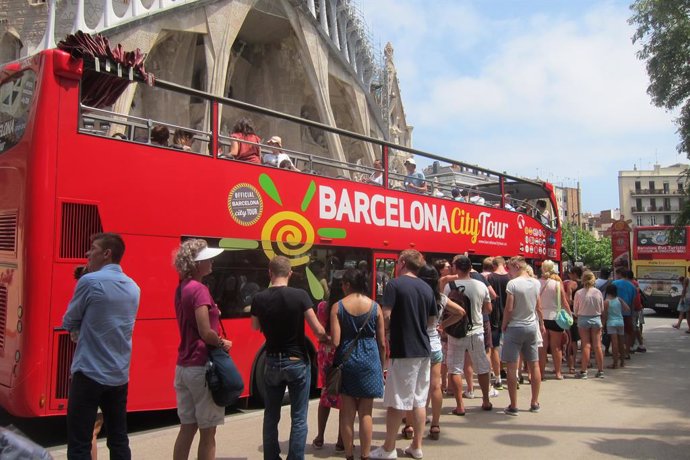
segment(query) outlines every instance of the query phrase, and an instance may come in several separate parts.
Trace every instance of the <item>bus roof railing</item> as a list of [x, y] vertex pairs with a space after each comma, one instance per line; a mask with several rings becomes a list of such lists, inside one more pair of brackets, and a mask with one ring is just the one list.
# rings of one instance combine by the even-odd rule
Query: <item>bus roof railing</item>
[[[530, 179], [511, 175], [504, 172], [499, 172], [478, 166], [447, 158], [428, 152], [396, 144], [386, 140], [373, 138], [362, 134], [281, 112], [234, 99], [212, 94], [207, 92], [157, 78], [153, 86], [220, 104], [228, 105], [237, 108], [296, 123], [302, 125], [321, 129], [327, 132], [344, 136], [388, 148], [424, 157], [436, 161], [454, 164], [491, 175], [500, 176], [508, 179], [532, 183], [541, 186], [540, 182]], [[95, 60], [84, 57], [84, 70], [94, 71], [124, 79], [134, 76], [132, 80], [141, 83], [148, 83], [148, 80], [136, 72], [132, 74], [124, 72], [118, 77], [117, 66], [113, 65], [109, 66], [110, 71], [106, 70], [105, 62], [96, 69]]]

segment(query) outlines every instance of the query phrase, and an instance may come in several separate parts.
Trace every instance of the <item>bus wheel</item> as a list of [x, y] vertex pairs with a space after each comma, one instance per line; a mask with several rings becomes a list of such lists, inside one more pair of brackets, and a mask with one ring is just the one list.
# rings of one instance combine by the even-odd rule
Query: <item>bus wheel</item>
[[265, 401], [266, 397], [265, 390], [265, 364], [266, 354], [263, 350], [256, 359], [252, 381], [252, 390], [251, 394], [253, 403], [261, 407], [265, 407]]

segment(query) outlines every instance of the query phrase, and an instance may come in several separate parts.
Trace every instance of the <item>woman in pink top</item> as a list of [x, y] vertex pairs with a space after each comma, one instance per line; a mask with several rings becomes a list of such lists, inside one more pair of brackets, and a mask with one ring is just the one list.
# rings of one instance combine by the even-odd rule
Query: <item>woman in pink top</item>
[[601, 346], [601, 341], [602, 323], [601, 318], [604, 308], [604, 303], [602, 293], [595, 287], [595, 275], [590, 271], [585, 271], [582, 277], [583, 289], [578, 290], [575, 294], [574, 303], [574, 313], [578, 320], [578, 329], [582, 344], [581, 370], [579, 374], [576, 374], [576, 378], [587, 379], [587, 366], [589, 362], [591, 350], [593, 347], [598, 370], [596, 374], [596, 378], [603, 378], [603, 354]]
[[555, 320], [559, 306], [558, 300], [560, 296], [560, 307], [572, 315], [567, 298], [566, 291], [560, 278], [555, 271], [555, 265], [553, 261], [547, 260], [541, 265], [540, 296], [546, 332], [543, 336], [544, 345], [540, 350], [540, 367], [542, 378], [545, 374], [545, 369], [547, 358], [547, 354], [550, 346], [553, 360], [555, 378], [562, 381], [563, 377], [561, 370], [562, 362], [562, 341], [564, 334], [564, 330], [560, 328]]
[[202, 282], [202, 278], [212, 273], [212, 259], [224, 251], [220, 249], [208, 248], [206, 241], [199, 239], [191, 239], [183, 242], [175, 255], [174, 265], [180, 277], [180, 281], [175, 294], [175, 309], [180, 335], [174, 385], [177, 403], [177, 411], [181, 422], [180, 429], [174, 447], [173, 460], [187, 460], [196, 432], [201, 432], [197, 455], [198, 460], [210, 460], [215, 458], [215, 440], [216, 426], [224, 423], [225, 408], [215, 404], [206, 383], [205, 375], [208, 358], [208, 347], [217, 347], [228, 351], [233, 344], [228, 340], [223, 339], [218, 332], [220, 324], [220, 311], [216, 305], [208, 289]]

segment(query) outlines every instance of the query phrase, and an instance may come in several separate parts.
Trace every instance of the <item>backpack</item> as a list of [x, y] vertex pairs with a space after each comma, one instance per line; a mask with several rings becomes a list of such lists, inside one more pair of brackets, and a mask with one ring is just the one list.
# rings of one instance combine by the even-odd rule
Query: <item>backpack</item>
[[[472, 320], [471, 303], [470, 299], [465, 293], [465, 286], [457, 286], [453, 281], [449, 285], [451, 290], [448, 295], [448, 298], [462, 307], [467, 314], [454, 323], [444, 327], [444, 332], [454, 338], [464, 338], [473, 326]], [[443, 312], [442, 321], [443, 321], [449, 318], [451, 314], [447, 308]]]

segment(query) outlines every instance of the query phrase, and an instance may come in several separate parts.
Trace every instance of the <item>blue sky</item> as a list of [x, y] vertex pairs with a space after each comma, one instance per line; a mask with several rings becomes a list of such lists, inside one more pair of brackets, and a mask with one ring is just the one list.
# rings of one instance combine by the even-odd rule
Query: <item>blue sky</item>
[[595, 212], [618, 207], [617, 175], [619, 170], [651, 168], [656, 160], [664, 166], [688, 160], [675, 151], [678, 140], [673, 122], [675, 115], [653, 106], [647, 93], [648, 79], [644, 65], [635, 55], [638, 47], [630, 42], [635, 29], [626, 22], [630, 16], [629, 1], [551, 0], [363, 0], [357, 2], [370, 29], [375, 47], [391, 42], [408, 123], [414, 126], [413, 147], [497, 170], [571, 186], [581, 181], [583, 211]]

